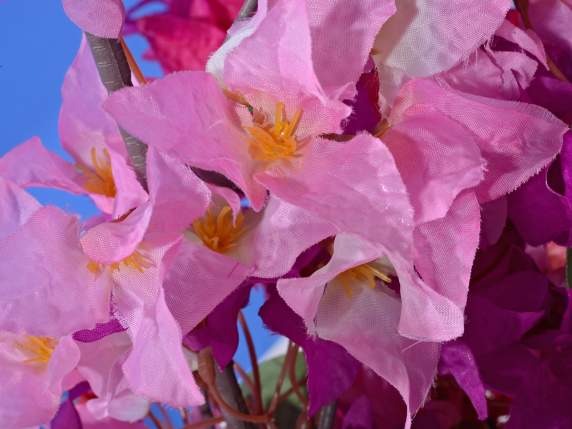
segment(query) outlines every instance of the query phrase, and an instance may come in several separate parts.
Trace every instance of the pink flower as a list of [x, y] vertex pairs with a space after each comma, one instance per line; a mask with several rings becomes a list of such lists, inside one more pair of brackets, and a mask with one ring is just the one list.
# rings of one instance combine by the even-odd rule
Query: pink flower
[[88, 194], [103, 212], [119, 217], [146, 199], [146, 194], [137, 181], [134, 172], [128, 164], [126, 151], [116, 124], [100, 107], [107, 94], [100, 81], [91, 52], [83, 40], [76, 58], [66, 75], [62, 89], [62, 107], [60, 113], [59, 129], [62, 145], [75, 160], [75, 164], [71, 164], [46, 150], [38, 139], [34, 138], [18, 146], [0, 159], [0, 168], [3, 176], [24, 187], [38, 186], [56, 188], [76, 194]]
[[0, 300], [0, 426], [14, 428], [35, 426], [47, 423], [56, 414], [62, 393], [73, 384], [73, 372], [79, 361], [79, 350], [71, 335], [78, 330], [91, 328], [108, 317], [109, 305], [105, 298], [105, 289], [92, 277], [87, 269], [88, 260], [82, 252], [79, 243], [79, 220], [53, 207], [42, 207], [29, 195], [12, 183], [0, 178]]

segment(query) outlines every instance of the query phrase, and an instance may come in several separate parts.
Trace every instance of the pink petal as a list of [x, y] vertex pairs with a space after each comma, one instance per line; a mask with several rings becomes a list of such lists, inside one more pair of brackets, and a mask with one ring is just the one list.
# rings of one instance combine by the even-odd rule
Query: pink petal
[[147, 202], [134, 210], [124, 219], [120, 221], [114, 221], [104, 222], [97, 225], [88, 230], [81, 238], [81, 245], [84, 253], [92, 260], [104, 264], [108, 264], [120, 261], [132, 254], [143, 240], [153, 213], [153, 207], [151, 202]]
[[[132, 209], [145, 202], [149, 197], [138, 181], [133, 169], [129, 164], [127, 158], [119, 154], [113, 150], [109, 150], [113, 179], [116, 189], [116, 194], [114, 198], [110, 199], [112, 204], [112, 210], [107, 210], [106, 213], [112, 213], [112, 218], [118, 218], [124, 215]], [[94, 199], [98, 196], [91, 194], [90, 196]]]
[[327, 283], [341, 273], [351, 268], [374, 260], [380, 256], [380, 251], [372, 245], [349, 234], [338, 234], [335, 239], [332, 257], [327, 264], [308, 277], [280, 279], [277, 284], [279, 294], [294, 311], [303, 318], [307, 325], [311, 326], [316, 315]]
[[572, 18], [572, 8], [569, 1], [553, 0], [530, 0], [528, 6], [528, 12], [533, 27], [535, 31], [544, 42], [546, 46], [562, 48], [569, 56], [572, 51], [572, 31], [569, 24]]
[[104, 289], [95, 284], [92, 274], [87, 269], [88, 260], [83, 253], [79, 245], [79, 220], [51, 206], [37, 210], [16, 232], [0, 241], [0, 328], [16, 332], [23, 330], [31, 335], [59, 337], [83, 329], [92, 329], [104, 316], [108, 317], [109, 309], [104, 298], [106, 293]]
[[[291, 116], [301, 108], [304, 113], [299, 128], [299, 134], [308, 135], [341, 132], [340, 121], [350, 113], [350, 109], [338, 100], [329, 98], [323, 89], [314, 70], [312, 54], [312, 44], [309, 19], [305, 0], [279, 0], [274, 3], [254, 33], [227, 55], [224, 67], [224, 82], [232, 90], [243, 94], [254, 107], [261, 108], [267, 113], [273, 113], [275, 103], [279, 101], [285, 103], [287, 115]], [[365, 59], [362, 63], [355, 66], [362, 69], [365, 64]]]
[[84, 37], [74, 60], [66, 74], [62, 88], [62, 105], [59, 116], [59, 133], [62, 145], [69, 153], [73, 154], [77, 161], [82, 161], [87, 165], [91, 165], [91, 149], [95, 147], [99, 154], [103, 148], [110, 148], [125, 158], [126, 151], [117, 126], [111, 117], [103, 110], [102, 105], [107, 96], [107, 92], [101, 82], [93, 57]]
[[79, 351], [71, 337], [61, 338], [51, 357], [47, 367], [40, 369], [32, 365], [24, 363], [14, 355], [14, 343], [20, 340], [19, 336], [1, 332], [0, 337], [0, 398], [0, 426], [7, 428], [20, 428], [36, 426], [47, 424], [56, 413], [64, 390], [62, 383], [63, 378], [71, 372], [79, 360]]
[[401, 69], [411, 76], [428, 76], [448, 69], [465, 59], [482, 44], [488, 40], [502, 23], [507, 12], [513, 3], [508, 0], [494, 0], [485, 2], [438, 0], [434, 1], [424, 0], [397, 0], [397, 13], [388, 20], [378, 34], [375, 46], [377, 52], [376, 63]]
[[529, 30], [527, 31], [521, 29], [513, 24], [506, 18], [498, 29], [496, 35], [517, 45], [534, 56], [547, 70], [548, 68], [546, 54], [542, 42], [534, 31]]
[[391, 154], [383, 143], [370, 135], [362, 134], [345, 143], [318, 139], [308, 142], [307, 150], [297, 162], [293, 162], [291, 168], [279, 167], [271, 168], [256, 175], [256, 179], [267, 187], [277, 197], [307, 210], [337, 226], [340, 231], [362, 235], [370, 241], [406, 252], [413, 223], [413, 211], [409, 202], [408, 194]]
[[445, 89], [431, 81], [416, 79], [407, 83], [402, 91], [408, 95], [411, 105], [416, 105], [416, 109], [426, 108], [438, 111], [463, 126], [474, 135], [481, 151], [481, 156], [487, 161], [487, 171], [484, 179], [478, 187], [477, 192], [480, 202], [490, 201], [514, 190], [553, 159], [561, 148], [563, 135], [568, 129], [566, 125], [546, 110], [537, 106], [527, 104], [480, 97]]
[[265, 190], [251, 179], [253, 165], [246, 142], [246, 135], [239, 126], [238, 118], [234, 112], [232, 102], [227, 99], [213, 77], [203, 72], [182, 72], [173, 74], [142, 87], [125, 89], [112, 94], [105, 104], [105, 108], [123, 128], [146, 143], [158, 150], [179, 158], [183, 161], [206, 170], [218, 171], [237, 184], [247, 195], [254, 207], [258, 209], [262, 207], [266, 194]]
[[437, 111], [417, 109], [417, 104], [409, 103], [412, 97], [408, 91], [404, 91], [396, 101], [389, 120], [392, 126], [382, 137], [383, 142], [387, 145], [393, 156], [409, 193], [415, 212], [415, 221], [420, 223], [444, 217], [454, 200], [463, 190], [477, 185], [483, 180], [485, 164], [474, 136], [459, 124]]
[[266, 207], [260, 215], [261, 219], [245, 235], [240, 241], [238, 252], [255, 266], [254, 276], [266, 278], [274, 278], [282, 276], [291, 269], [298, 256], [313, 245], [328, 237], [335, 235], [336, 230], [334, 226], [303, 209], [280, 200], [271, 196]]
[[18, 229], [18, 227], [26, 223], [31, 216], [42, 206], [29, 194], [13, 183], [0, 177], [0, 200], [2, 203], [0, 206], [0, 241]]
[[414, 341], [402, 337], [397, 330], [401, 305], [398, 299], [389, 291], [384, 291], [378, 288], [372, 290], [366, 285], [362, 285], [350, 299], [341, 288], [328, 287], [320, 304], [316, 319], [316, 332], [320, 337], [340, 344], [354, 356], [397, 389], [407, 405], [407, 413], [405, 428], [410, 428], [411, 418], [424, 402], [435, 377], [439, 355], [439, 344]]
[[48, 150], [43, 146], [39, 138], [35, 137], [17, 146], [0, 159], [0, 169], [2, 177], [6, 178], [23, 187], [49, 187], [64, 190], [76, 194], [85, 194], [86, 190], [81, 186], [82, 180], [81, 175], [77, 172], [74, 166]]
[[[349, 2], [342, 0], [328, 1], [322, 0], [307, 5], [309, 22], [311, 31], [311, 47], [314, 69], [321, 84], [331, 98], [340, 99], [352, 99], [355, 94], [355, 85], [363, 71], [373, 45], [374, 40], [379, 29], [396, 10], [394, 0], [368, 0], [356, 2]], [[338, 51], [337, 55], [331, 54]]]
[[117, 286], [115, 300], [118, 316], [123, 324], [128, 327], [128, 332], [133, 344], [132, 350], [122, 367], [130, 388], [136, 393], [144, 396], [153, 401], [163, 402], [175, 407], [198, 405], [204, 402], [200, 389], [196, 385], [183, 351], [181, 330], [167, 306], [162, 285], [165, 268], [162, 260], [165, 249], [157, 249], [149, 255], [155, 265], [147, 269], [143, 273], [129, 269], [117, 271], [114, 275]]
[[415, 267], [426, 284], [436, 290], [439, 294], [448, 298], [463, 311], [466, 303], [472, 266], [479, 240], [480, 224], [480, 207], [475, 195], [471, 191], [460, 195], [456, 198], [446, 216], [420, 225], [414, 231]]
[[84, 31], [103, 38], [116, 38], [120, 35], [125, 16], [125, 9], [121, 0], [62, 0], [64, 9], [69, 18], [79, 27]]
[[147, 159], [147, 167], [150, 197], [153, 203], [153, 213], [150, 220], [145, 240], [156, 245], [163, 245], [176, 239], [198, 218], [204, 214], [210, 202], [211, 193], [207, 186], [185, 165], [180, 161], [167, 155], [162, 155], [154, 149], [149, 149]]
[[181, 327], [183, 333], [187, 333], [199, 324], [207, 315], [247, 278], [252, 269], [227, 256], [214, 252], [202, 245], [184, 239], [181, 243], [172, 266], [166, 276], [164, 285], [167, 304], [173, 315]]

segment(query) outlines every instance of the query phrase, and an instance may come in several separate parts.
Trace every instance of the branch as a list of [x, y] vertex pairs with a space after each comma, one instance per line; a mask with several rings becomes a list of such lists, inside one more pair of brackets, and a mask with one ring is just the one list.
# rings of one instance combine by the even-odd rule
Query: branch
[[321, 409], [319, 416], [318, 429], [329, 429], [333, 428], [335, 419], [336, 411], [336, 402], [332, 402]]
[[256, 12], [257, 8], [257, 0], [245, 0], [237, 18], [238, 20], [245, 19], [250, 17]]
[[[125, 87], [132, 86], [131, 77], [131, 71], [124, 52], [118, 39], [106, 39], [98, 37], [85, 32], [87, 41], [90, 47], [93, 56], [102, 82], [109, 94]], [[123, 130], [120, 130], [133, 168], [139, 181], [145, 190], [147, 189], [146, 172], [146, 164], [147, 146], [143, 143]]]

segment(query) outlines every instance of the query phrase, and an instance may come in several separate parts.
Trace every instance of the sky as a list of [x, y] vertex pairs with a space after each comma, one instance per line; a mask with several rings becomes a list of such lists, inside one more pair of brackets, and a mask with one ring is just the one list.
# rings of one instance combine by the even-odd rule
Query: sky
[[[60, 145], [57, 129], [58, 114], [61, 101], [60, 90], [66, 70], [71, 63], [80, 44], [81, 31], [65, 17], [60, 0], [0, 0], [0, 111], [0, 156], [33, 136], [39, 136], [47, 148], [70, 160]], [[42, 203], [56, 205], [85, 219], [98, 212], [92, 202], [86, 197], [74, 196], [63, 192], [43, 189], [31, 189], [32, 194]], [[251, 303], [245, 312], [260, 356], [274, 341], [274, 337], [264, 329], [257, 315], [258, 308], [264, 299], [259, 291], [251, 295]], [[138, 59], [147, 46], [143, 38], [130, 36], [126, 41]], [[146, 75], [161, 76], [161, 70], [156, 64], [139, 60], [140, 65]], [[242, 336], [241, 343], [235, 359], [246, 367], [250, 367]], [[126, 1], [127, 6], [134, 1]]]

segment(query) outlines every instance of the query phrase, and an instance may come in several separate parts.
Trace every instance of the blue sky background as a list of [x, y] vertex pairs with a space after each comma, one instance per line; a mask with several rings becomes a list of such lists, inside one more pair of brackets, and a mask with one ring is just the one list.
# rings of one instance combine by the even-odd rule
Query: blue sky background
[[[0, 0], [0, 86], [0, 157], [18, 144], [33, 136], [39, 136], [46, 147], [64, 157], [70, 159], [60, 146], [57, 130], [58, 114], [61, 100], [60, 89], [66, 70], [71, 63], [80, 44], [81, 31], [65, 17], [60, 0]], [[44, 204], [53, 204], [86, 218], [97, 212], [89, 199], [51, 190], [33, 189], [32, 193]], [[270, 346], [274, 339], [263, 327], [257, 315], [258, 308], [262, 302], [262, 294], [254, 293], [251, 297], [251, 303], [246, 312], [260, 354]], [[128, 37], [127, 42], [138, 59], [147, 46], [143, 38], [137, 37]], [[146, 74], [157, 76], [161, 75], [161, 70], [156, 64], [140, 60], [140, 64]], [[237, 353], [237, 360], [249, 369], [247, 352], [241, 337], [241, 345]], [[134, 1], [126, 1], [127, 6]]]

